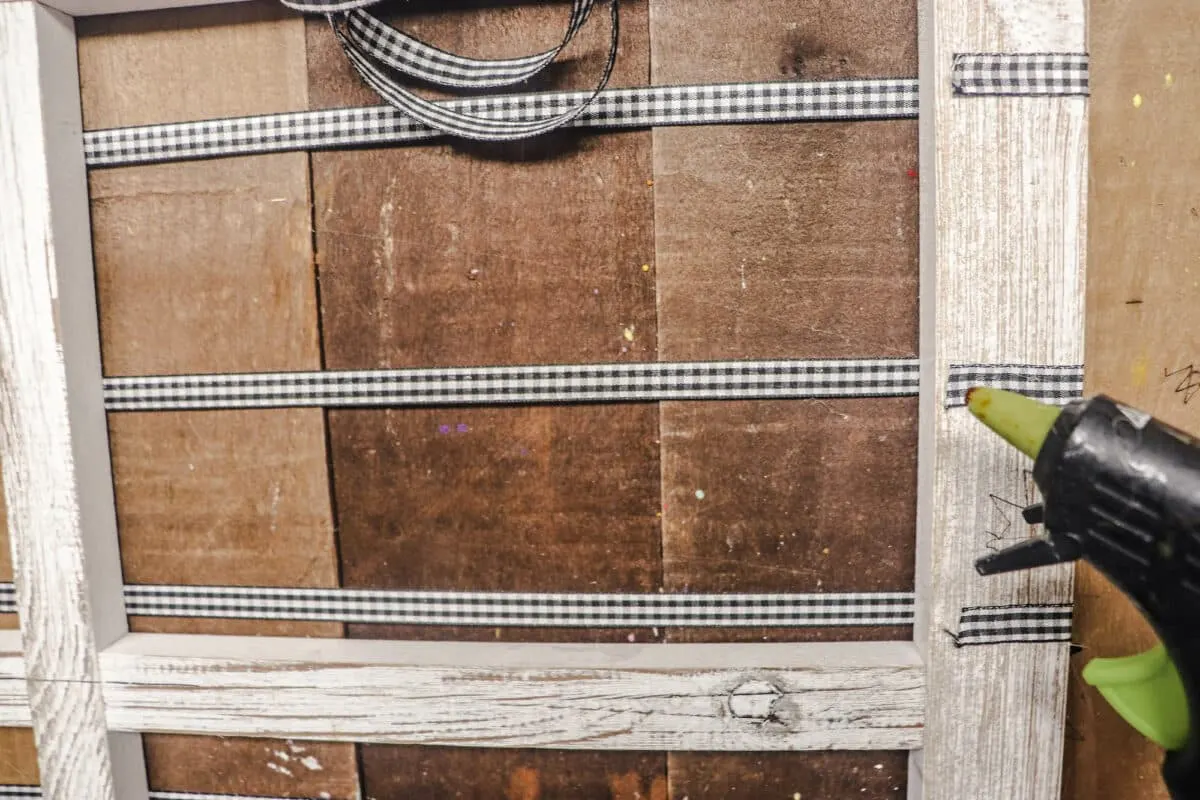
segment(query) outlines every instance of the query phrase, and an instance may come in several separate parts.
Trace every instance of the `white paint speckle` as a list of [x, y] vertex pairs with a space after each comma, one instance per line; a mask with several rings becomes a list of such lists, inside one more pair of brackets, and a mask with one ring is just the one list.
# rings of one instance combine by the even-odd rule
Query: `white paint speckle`
[[290, 777], [295, 777], [291, 770], [286, 767], [280, 765], [273, 762], [268, 762], [268, 768], [278, 773], [284, 774]]
[[314, 756], [308, 755], [300, 759], [300, 763], [306, 768], [311, 771], [321, 771], [323, 768], [318, 759]]
[[291, 740], [287, 740], [287, 745], [289, 749], [293, 754], [297, 754], [306, 752], [307, 748], [303, 746], [299, 745], [295, 743]]
[[323, 791], [318, 794], [319, 800], [331, 800], [331, 793]]
[[701, 489], [697, 489], [695, 492], [695, 496], [697, 500], [704, 500], [706, 496], [705, 490]]
[[882, 763], [878, 763], [874, 765], [874, 769], [877, 770], [881, 770], [883, 769], [883, 765]]
[[276, 749], [273, 753], [279, 760], [285, 763], [291, 761], [291, 756], [287, 753]]

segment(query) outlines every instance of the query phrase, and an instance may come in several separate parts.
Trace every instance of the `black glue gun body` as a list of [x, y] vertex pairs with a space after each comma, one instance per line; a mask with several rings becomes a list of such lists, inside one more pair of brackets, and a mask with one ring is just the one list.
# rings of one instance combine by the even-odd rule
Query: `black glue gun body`
[[1176, 748], [1169, 749], [1162, 769], [1165, 782], [1175, 798], [1200, 798], [1200, 576], [1200, 442], [1149, 416], [1101, 396], [1071, 403], [1057, 416], [1037, 456], [1033, 473], [1044, 503], [1026, 510], [1028, 521], [1044, 523], [1047, 534], [979, 560], [976, 568], [985, 575], [1085, 558], [1133, 600], [1157, 632], [1182, 684], [1187, 709], [1186, 732]]

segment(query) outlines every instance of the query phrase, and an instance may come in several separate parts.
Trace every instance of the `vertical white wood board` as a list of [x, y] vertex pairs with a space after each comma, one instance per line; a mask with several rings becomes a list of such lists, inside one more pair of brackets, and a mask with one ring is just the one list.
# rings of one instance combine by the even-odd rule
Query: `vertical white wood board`
[[[909, 797], [927, 800], [1053, 800], [1060, 791], [1069, 648], [1065, 643], [955, 647], [951, 636], [963, 606], [1070, 602], [1073, 570], [1063, 567], [985, 578], [974, 572], [974, 560], [987, 552], [988, 530], [1000, 530], [1006, 524], [989, 493], [1024, 503], [1031, 488], [1023, 473], [1032, 464], [959, 408], [943, 407], [950, 363], [1080, 364], [1083, 358], [1087, 138], [1086, 99], [1079, 97], [960, 97], [952, 94], [950, 75], [953, 56], [960, 52], [1084, 52], [1086, 0], [921, 0], [922, 377], [916, 641], [926, 654], [928, 696], [925, 747], [912, 756]], [[1012, 515], [1008, 537], [1030, 533], [1018, 516]]]
[[0, 444], [28, 688], [45, 798], [49, 800], [141, 800], [147, 796], [140, 740], [130, 735], [108, 735], [100, 688], [97, 652], [122, 637], [126, 627], [101, 375], [74, 27], [72, 19], [29, 0], [0, 3]]

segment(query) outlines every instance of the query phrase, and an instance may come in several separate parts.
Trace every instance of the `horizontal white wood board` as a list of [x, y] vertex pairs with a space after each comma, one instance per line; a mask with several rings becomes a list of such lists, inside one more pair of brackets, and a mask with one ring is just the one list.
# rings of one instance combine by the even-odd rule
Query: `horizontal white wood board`
[[762, 645], [571, 645], [360, 641], [134, 634], [101, 655], [108, 723], [118, 730], [459, 746], [664, 750], [853, 750], [908, 749], [921, 744], [924, 702], [923, 668], [910, 642]]

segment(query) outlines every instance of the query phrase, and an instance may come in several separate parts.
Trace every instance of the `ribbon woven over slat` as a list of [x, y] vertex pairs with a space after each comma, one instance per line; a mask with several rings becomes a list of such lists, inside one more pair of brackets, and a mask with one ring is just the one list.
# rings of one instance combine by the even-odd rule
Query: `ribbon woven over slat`
[[[255, 587], [131, 585], [123, 587], [127, 613], [135, 616], [340, 622], [344, 623], [516, 627], [810, 627], [911, 625], [914, 613], [914, 595], [909, 592], [817, 593], [638, 593], [487, 592]], [[0, 614], [16, 611], [13, 584], [0, 584]]]
[[497, 114], [477, 113], [424, 99], [399, 83], [396, 73], [446, 89], [489, 89], [509, 86], [529, 80], [549, 66], [585, 24], [596, 0], [574, 0], [564, 36], [556, 47], [525, 57], [501, 59], [478, 59], [453, 54], [423, 42], [385, 23], [366, 10], [379, 0], [339, 0], [331, 3], [320, 0], [282, 0], [284, 5], [301, 12], [325, 14], [350, 63], [368, 85], [393, 106], [431, 129], [451, 136], [484, 141], [504, 141], [537, 136], [572, 122], [586, 110], [608, 83], [615, 65], [619, 38], [618, 0], [609, 0], [611, 28], [608, 56], [596, 87], [565, 109], [539, 108], [535, 120], [513, 120]]
[[[919, 392], [919, 359], [856, 359], [683, 362], [651, 362], [260, 373], [105, 377], [104, 400], [108, 411], [205, 410], [280, 407], [422, 407], [435, 406], [640, 402], [712, 400], [818, 399], [913, 396]], [[954, 364], [950, 367], [944, 401], [946, 407], [965, 406], [965, 392], [974, 385], [986, 385], [1018, 392], [1039, 400], [1062, 404], [1082, 396], [1083, 366]]]
[[[918, 110], [918, 82], [910, 79], [870, 79], [866, 80], [798, 81], [621, 88], [604, 90], [582, 113], [567, 123], [571, 127], [619, 129], [661, 126], [741, 124], [916, 118]], [[108, 167], [289, 151], [400, 144], [431, 140], [442, 134], [389, 105], [368, 107], [318, 110], [221, 119], [164, 123], [89, 131], [84, 134], [85, 157], [88, 168]], [[508, 120], [527, 121], [542, 119], [548, 114], [565, 113], [587, 99], [586, 93], [569, 91], [514, 94], [439, 101], [440, 105]]]

